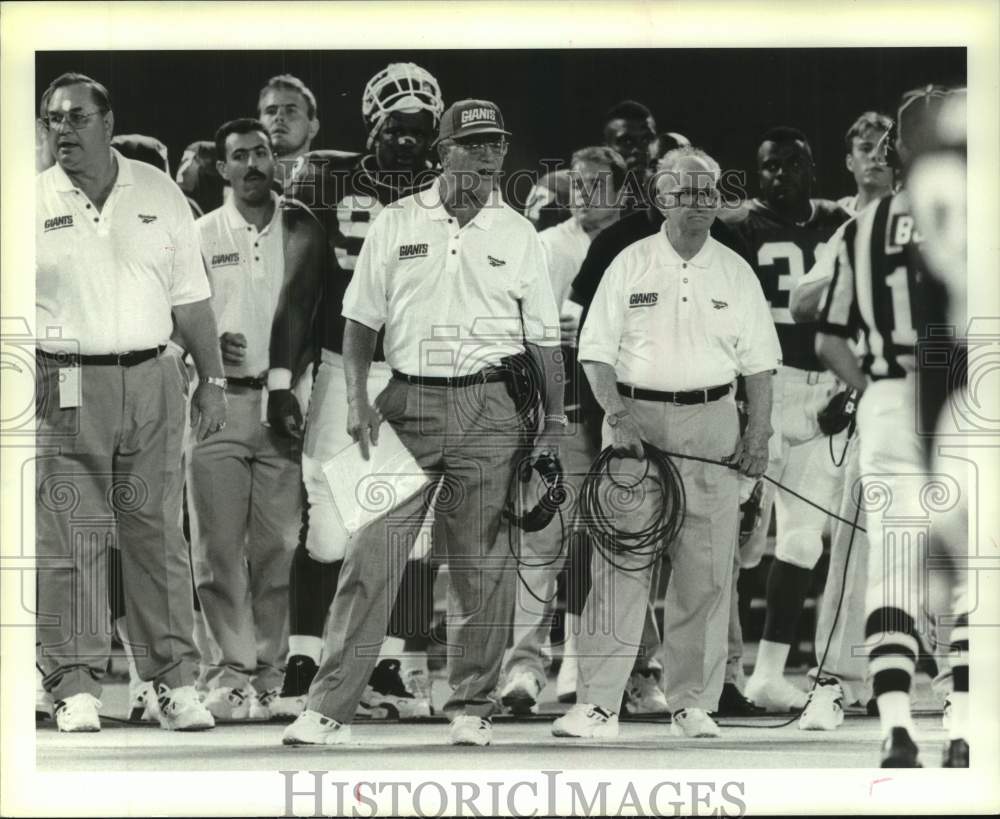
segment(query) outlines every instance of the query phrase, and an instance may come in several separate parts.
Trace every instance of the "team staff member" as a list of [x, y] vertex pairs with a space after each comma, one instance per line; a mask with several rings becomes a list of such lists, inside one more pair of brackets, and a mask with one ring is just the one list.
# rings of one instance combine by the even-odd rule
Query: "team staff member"
[[[313, 208], [326, 230], [329, 269], [311, 298], [319, 303], [318, 340], [322, 348], [304, 438], [302, 471], [308, 501], [300, 539], [291, 568], [289, 653], [282, 691], [272, 710], [280, 715], [297, 716], [305, 706], [306, 695], [319, 666], [323, 631], [336, 588], [343, 556], [351, 540], [338, 515], [322, 467], [324, 462], [352, 442], [346, 432], [347, 399], [342, 357], [345, 320], [342, 316], [342, 300], [367, 232], [382, 208], [430, 183], [436, 174], [428, 157], [444, 105], [435, 78], [413, 63], [393, 63], [372, 76], [362, 93], [362, 111], [371, 153], [320, 150], [301, 155], [291, 182], [291, 196]], [[401, 660], [386, 659], [374, 675], [360, 707], [366, 716], [395, 712], [404, 717], [430, 716], [430, 681], [425, 659], [433, 615], [433, 569], [429, 560], [418, 560], [419, 548], [407, 566], [383, 650], [390, 658], [401, 653]], [[369, 374], [369, 395], [379, 394], [391, 376], [379, 339]], [[430, 541], [429, 527], [422, 541]]]
[[[861, 393], [858, 412], [862, 482], [868, 475], [885, 487], [886, 502], [866, 513], [869, 549], [865, 634], [871, 677], [883, 734], [882, 767], [920, 767], [910, 707], [910, 695], [926, 601], [925, 578], [927, 551], [919, 546], [918, 532], [902, 532], [898, 520], [926, 518], [921, 498], [927, 471], [915, 420], [917, 409], [914, 400], [918, 340], [928, 338], [927, 325], [947, 320], [941, 311], [945, 296], [929, 281], [918, 251], [920, 238], [911, 213], [906, 189], [861, 212], [845, 229], [832, 248], [834, 272], [823, 302], [816, 345], [817, 353], [844, 382]], [[904, 163], [909, 160], [907, 138], [917, 140], [923, 108], [940, 103], [944, 95], [934, 90], [909, 95], [900, 110], [898, 148]], [[963, 621], [953, 637], [956, 653], [955, 675], [967, 692], [968, 631]], [[868, 351], [860, 365], [848, 342], [859, 331]], [[913, 548], [891, 548], [900, 538], [912, 538]]]
[[[452, 720], [450, 738], [453, 744], [486, 745], [491, 739], [492, 699], [509, 633], [516, 576], [506, 542], [497, 535], [522, 433], [511, 423], [517, 413], [503, 365], [506, 356], [528, 353], [543, 367], [545, 424], [530, 455], [532, 461], [557, 448], [563, 414], [558, 318], [540, 242], [531, 224], [501, 201], [497, 184], [508, 146], [500, 108], [486, 100], [463, 100], [452, 105], [443, 115], [437, 143], [443, 174], [430, 188], [387, 207], [371, 227], [344, 300], [346, 372], [349, 398], [348, 427], [367, 457], [369, 433], [375, 445], [383, 417], [431, 477], [449, 482], [448, 495], [459, 500], [437, 511], [445, 532], [450, 585], [449, 640], [456, 650], [449, 659], [452, 694], [444, 709]], [[391, 514], [366, 528], [346, 556], [325, 642], [326, 658], [310, 690], [309, 707], [283, 735], [286, 744], [343, 742], [375, 658], [365, 659], [360, 649], [381, 644], [406, 557], [426, 511], [427, 493], [420, 493]], [[367, 375], [379, 328], [386, 326], [385, 353], [394, 377], [372, 407], [367, 394]]]
[[[627, 215], [601, 232], [592, 242], [578, 274], [571, 285], [569, 299], [562, 305], [565, 323], [572, 324], [575, 317], [577, 327], [585, 315], [610, 264], [621, 251], [638, 240], [658, 234], [662, 227], [665, 215], [652, 200], [643, 211]], [[660, 648], [660, 638], [651, 601], [643, 630], [641, 651], [627, 689], [626, 705], [631, 713], [645, 713], [662, 711], [663, 694], [658, 685], [663, 671], [655, 658]], [[742, 689], [745, 683], [742, 665], [742, 636], [736, 587], [740, 567], [737, 562], [734, 566], [732, 603], [729, 627], [726, 678], [719, 704], [719, 715], [753, 715], [761, 711], [743, 696]], [[603, 412], [584, 381], [579, 388], [580, 412], [583, 426], [595, 451], [600, 449]], [[749, 261], [751, 253], [740, 235], [717, 218], [710, 227], [710, 236]], [[583, 588], [583, 600], [589, 588], [589, 579], [585, 576], [591, 561], [590, 549], [585, 548], [571, 550], [569, 566], [570, 582]], [[660, 146], [689, 147], [691, 142], [680, 134], [662, 134], [658, 140]], [[567, 675], [560, 670], [560, 682]], [[572, 619], [580, 612], [570, 612]]]
[[[521, 567], [514, 612], [513, 643], [505, 662], [505, 683], [500, 693], [501, 702], [517, 713], [533, 708], [547, 681], [547, 670], [551, 660], [548, 638], [552, 623], [557, 577], [565, 562], [561, 557], [565, 533], [557, 520], [535, 534], [526, 532], [520, 537]], [[603, 145], [581, 149], [573, 153], [568, 175], [572, 185], [572, 218], [538, 233], [546, 255], [548, 272], [557, 304], [563, 303], [594, 236], [619, 218], [618, 195], [625, 178], [626, 166], [620, 155]], [[579, 422], [578, 406], [574, 398], [581, 376], [576, 361], [576, 331], [571, 330], [562, 337], [567, 425], [560, 451], [569, 498], [578, 498], [581, 484], [597, 454]], [[573, 629], [566, 629], [567, 638], [563, 653], [563, 663], [570, 669], [575, 663], [575, 649], [570, 644]], [[568, 523], [574, 519], [573, 509], [565, 508], [562, 517]], [[575, 692], [575, 671], [571, 685]]]
[[[147, 650], [137, 660], [139, 675], [156, 685], [161, 726], [168, 729], [204, 729], [215, 724], [194, 690], [199, 658], [194, 646], [190, 565], [181, 530], [181, 456], [187, 376], [176, 357], [162, 355], [175, 323], [202, 376], [191, 400], [191, 418], [198, 440], [220, 431], [226, 424], [226, 404], [215, 322], [191, 213], [178, 187], [158, 169], [127, 159], [110, 147], [115, 118], [106, 88], [86, 75], [69, 73], [54, 79], [41, 98], [40, 115], [56, 165], [37, 176], [37, 303], [39, 399], [36, 409], [38, 450], [49, 453], [37, 462], [37, 550], [40, 559], [72, 560], [71, 568], [38, 574], [38, 663], [45, 675], [44, 685], [56, 701], [56, 722], [61, 731], [99, 731], [100, 683], [110, 649], [106, 632], [81, 623], [76, 612], [105, 612], [107, 599], [94, 599], [93, 572], [103, 571], [104, 551], [74, 550], [74, 521], [116, 514], [130, 639]], [[72, 481], [74, 504], [66, 504], [66, 480]]]
[[850, 214], [855, 215], [873, 202], [892, 193], [894, 180], [892, 169], [885, 163], [883, 146], [885, 138], [894, 125], [892, 119], [878, 112], [866, 111], [859, 116], [849, 129], [845, 137], [846, 156], [845, 161], [847, 170], [852, 173], [857, 189], [857, 194], [839, 199], [837, 203]]
[[[767, 468], [772, 374], [780, 360], [779, 346], [761, 289], [748, 263], [708, 236], [719, 206], [719, 165], [702, 150], [679, 148], [663, 157], [657, 182], [666, 217], [660, 233], [629, 246], [613, 262], [601, 282], [581, 334], [580, 357], [596, 397], [605, 411], [605, 440], [622, 458], [614, 468], [625, 483], [644, 486], [637, 507], [615, 512], [612, 498], [604, 497], [618, 529], [632, 529], [650, 517], [663, 498], [642, 479], [647, 467], [642, 441], [665, 450], [732, 462], [744, 474], [757, 477]], [[664, 644], [667, 701], [673, 714], [671, 732], [688, 737], [719, 736], [719, 728], [708, 714], [718, 706], [724, 681], [732, 576], [738, 532], [739, 475], [725, 466], [677, 458], [686, 493], [686, 515], [678, 541], [668, 546], [673, 571], [665, 599]], [[641, 568], [648, 555], [618, 554], [617, 562], [635, 571], [616, 569], [596, 548], [592, 566], [594, 583], [583, 614], [584, 622], [612, 625], [613, 640], [585, 629], [580, 636], [578, 703], [552, 726], [556, 736], [612, 737], [618, 734], [617, 708], [636, 653], [647, 601], [651, 567]], [[750, 422], [741, 438], [732, 387], [738, 374], [745, 377]]]
[[[839, 389], [834, 377], [814, 355], [815, 324], [795, 324], [788, 310], [790, 291], [815, 262], [817, 248], [850, 216], [833, 201], [810, 198], [815, 173], [810, 145], [800, 130], [778, 126], [765, 132], [756, 154], [761, 197], [753, 199], [746, 210], [733, 211], [743, 218], [734, 225], [751, 247], [755, 269], [768, 300], [782, 350], [782, 365], [775, 382], [772, 453], [768, 476], [829, 510], [840, 503], [844, 473], [831, 460], [827, 437], [821, 433], [817, 416]], [[754, 565], [763, 551], [772, 509], [776, 510], [775, 558], [768, 575], [765, 625], [754, 668], [745, 690], [750, 700], [768, 710], [781, 712], [805, 708], [807, 695], [784, 678], [785, 667], [814, 568], [822, 554], [822, 532], [828, 524], [827, 515], [786, 492], [777, 491], [773, 483], [765, 482], [761, 495], [763, 525], [758, 527], [740, 553], [745, 565]]]
[[[324, 268], [326, 242], [318, 222], [303, 206], [282, 199], [272, 190], [275, 164], [268, 136], [261, 122], [242, 118], [221, 125], [215, 139], [220, 174], [234, 190], [228, 202], [197, 221], [202, 255], [212, 288], [212, 307], [216, 318], [227, 379], [229, 422], [224, 432], [194, 445], [187, 461], [193, 554], [197, 592], [211, 634], [220, 651], [208, 667], [204, 682], [212, 687], [204, 702], [217, 719], [247, 719], [256, 700], [255, 716], [265, 718], [281, 684], [287, 644], [288, 572], [300, 522], [301, 491], [300, 446], [297, 440], [261, 423], [270, 408], [272, 418], [291, 384], [278, 384], [263, 406], [271, 361], [269, 350], [275, 320], [303, 328], [311, 326], [312, 308], [300, 298], [289, 299], [285, 284], [289, 280], [302, 290], [314, 291]], [[298, 352], [289, 350], [281, 364], [289, 372], [299, 373]], [[284, 328], [274, 330], [279, 347], [303, 335]], [[290, 306], [300, 312], [294, 318], [288, 315]]]

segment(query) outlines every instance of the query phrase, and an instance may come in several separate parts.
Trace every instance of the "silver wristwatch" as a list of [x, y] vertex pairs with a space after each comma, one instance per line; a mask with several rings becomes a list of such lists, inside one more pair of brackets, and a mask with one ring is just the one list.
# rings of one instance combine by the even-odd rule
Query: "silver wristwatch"
[[609, 427], [613, 428], [617, 426], [621, 420], [623, 418], [629, 414], [628, 410], [624, 410], [606, 415], [606, 419]]
[[224, 377], [203, 376], [199, 378], [199, 384], [210, 384], [219, 387], [224, 391], [227, 386], [227, 379]]

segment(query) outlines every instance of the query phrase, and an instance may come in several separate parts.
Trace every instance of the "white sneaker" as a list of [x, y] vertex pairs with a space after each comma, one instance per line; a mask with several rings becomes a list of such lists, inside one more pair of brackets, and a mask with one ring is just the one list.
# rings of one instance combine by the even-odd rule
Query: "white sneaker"
[[561, 703], [576, 702], [578, 666], [576, 654], [568, 654], [564, 652], [556, 682], [556, 692], [557, 700]]
[[280, 693], [280, 688], [276, 687], [263, 692], [254, 691], [250, 701], [249, 716], [249, 720], [260, 721], [265, 721], [270, 720], [272, 716], [271, 705], [276, 702]]
[[490, 721], [473, 715], [459, 715], [451, 723], [449, 740], [452, 745], [469, 745], [484, 746], [491, 744], [492, 734], [492, 725]]
[[210, 690], [204, 700], [204, 706], [217, 721], [240, 721], [249, 719], [253, 694], [252, 690], [248, 688], [218, 687]]
[[215, 722], [212, 713], [206, 708], [193, 685], [170, 688], [160, 683], [157, 687], [158, 718], [161, 727], [167, 730], [193, 731], [214, 728]]
[[282, 744], [287, 745], [302, 745], [306, 744], [327, 745], [343, 744], [349, 742], [351, 737], [351, 727], [343, 724], [316, 711], [310, 710], [304, 710], [293, 723], [287, 726], [282, 736]]
[[35, 713], [36, 721], [52, 717], [53, 713], [53, 703], [51, 695], [45, 689], [43, 683], [43, 675], [36, 665], [36, 704]]
[[835, 678], [821, 678], [813, 691], [809, 693], [806, 706], [799, 720], [798, 725], [801, 730], [830, 731], [834, 730], [844, 722], [844, 712], [843, 708], [844, 696], [840, 683]]
[[303, 694], [298, 696], [279, 696], [274, 698], [269, 704], [270, 715], [274, 718], [296, 718], [306, 710], [307, 695]]
[[501, 704], [516, 715], [522, 715], [534, 713], [536, 709], [536, 704], [542, 689], [541, 685], [533, 673], [523, 666], [515, 666], [509, 674], [506, 682], [500, 693]]
[[56, 702], [54, 713], [58, 730], [62, 732], [97, 732], [101, 730], [101, 726], [98, 711], [103, 704], [96, 697], [88, 693], [79, 693]]
[[129, 687], [129, 721], [136, 722], [156, 722], [155, 707], [156, 697], [153, 683], [140, 680], [130, 680]]
[[696, 708], [686, 708], [673, 714], [671, 725], [671, 731], [673, 735], [692, 738], [701, 737], [721, 737], [721, 731], [719, 727], [705, 710]]
[[426, 706], [427, 716], [435, 714], [432, 702], [432, 681], [426, 669], [416, 669], [403, 673], [403, 680], [405, 688], [416, 699], [415, 708], [422, 710]]
[[807, 694], [789, 682], [783, 677], [775, 678], [766, 678], [752, 674], [747, 683], [744, 693], [747, 698], [770, 713], [785, 713], [791, 711], [800, 711], [804, 709], [807, 701]]
[[651, 669], [645, 672], [635, 671], [630, 677], [626, 686], [626, 704], [629, 714], [652, 714], [669, 713], [669, 708], [665, 695], [659, 683], [660, 675], [656, 670]]
[[596, 705], [577, 703], [564, 715], [553, 722], [551, 731], [554, 736], [561, 737], [602, 738], [616, 738], [619, 734], [619, 720], [616, 714]]

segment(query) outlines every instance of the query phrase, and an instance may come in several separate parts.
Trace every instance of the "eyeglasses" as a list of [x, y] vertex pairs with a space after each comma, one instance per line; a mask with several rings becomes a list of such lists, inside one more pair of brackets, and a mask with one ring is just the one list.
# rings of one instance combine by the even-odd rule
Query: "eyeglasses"
[[65, 114], [61, 112], [53, 112], [39, 119], [43, 126], [48, 130], [56, 129], [66, 122], [75, 130], [79, 130], [87, 125], [91, 118], [97, 115], [106, 113], [105, 109], [99, 109], [95, 111], [87, 113], [76, 111], [72, 111]]
[[717, 189], [682, 189], [661, 194], [660, 198], [668, 206], [682, 206], [715, 207], [721, 200], [721, 192]]
[[455, 144], [470, 152], [483, 152], [487, 150], [491, 150], [497, 152], [501, 152], [507, 149], [508, 145], [505, 136], [487, 135], [479, 137], [470, 137], [453, 140]]

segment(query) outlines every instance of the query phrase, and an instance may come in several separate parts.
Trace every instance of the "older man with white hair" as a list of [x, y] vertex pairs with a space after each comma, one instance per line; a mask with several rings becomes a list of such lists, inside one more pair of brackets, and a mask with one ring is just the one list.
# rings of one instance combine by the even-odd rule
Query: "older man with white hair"
[[[579, 356], [595, 396], [605, 411], [603, 441], [615, 454], [608, 468], [618, 482], [635, 487], [636, 503], [605, 506], [619, 531], [637, 531], [655, 517], [665, 499], [660, 487], [646, 476], [654, 467], [646, 461], [646, 446], [707, 460], [674, 459], [686, 493], [686, 510], [678, 538], [666, 545], [673, 571], [665, 602], [664, 649], [667, 701], [672, 713], [672, 733], [685, 737], [719, 736], [719, 728], [709, 715], [718, 705], [724, 681], [732, 570], [738, 534], [739, 476], [721, 460], [750, 476], [760, 476], [767, 467], [773, 373], [780, 362], [780, 348], [761, 287], [747, 261], [708, 235], [720, 205], [718, 163], [698, 148], [682, 147], [668, 153], [661, 163], [655, 190], [666, 221], [658, 232], [629, 246], [613, 261], [600, 284], [582, 330]], [[584, 624], [599, 624], [580, 633], [578, 704], [552, 726], [556, 737], [615, 737], [618, 732], [617, 709], [639, 645], [652, 567], [648, 552], [616, 552], [611, 561], [597, 549], [592, 562], [593, 587], [582, 617]], [[745, 378], [750, 423], [741, 437], [733, 388], [737, 375]]]

